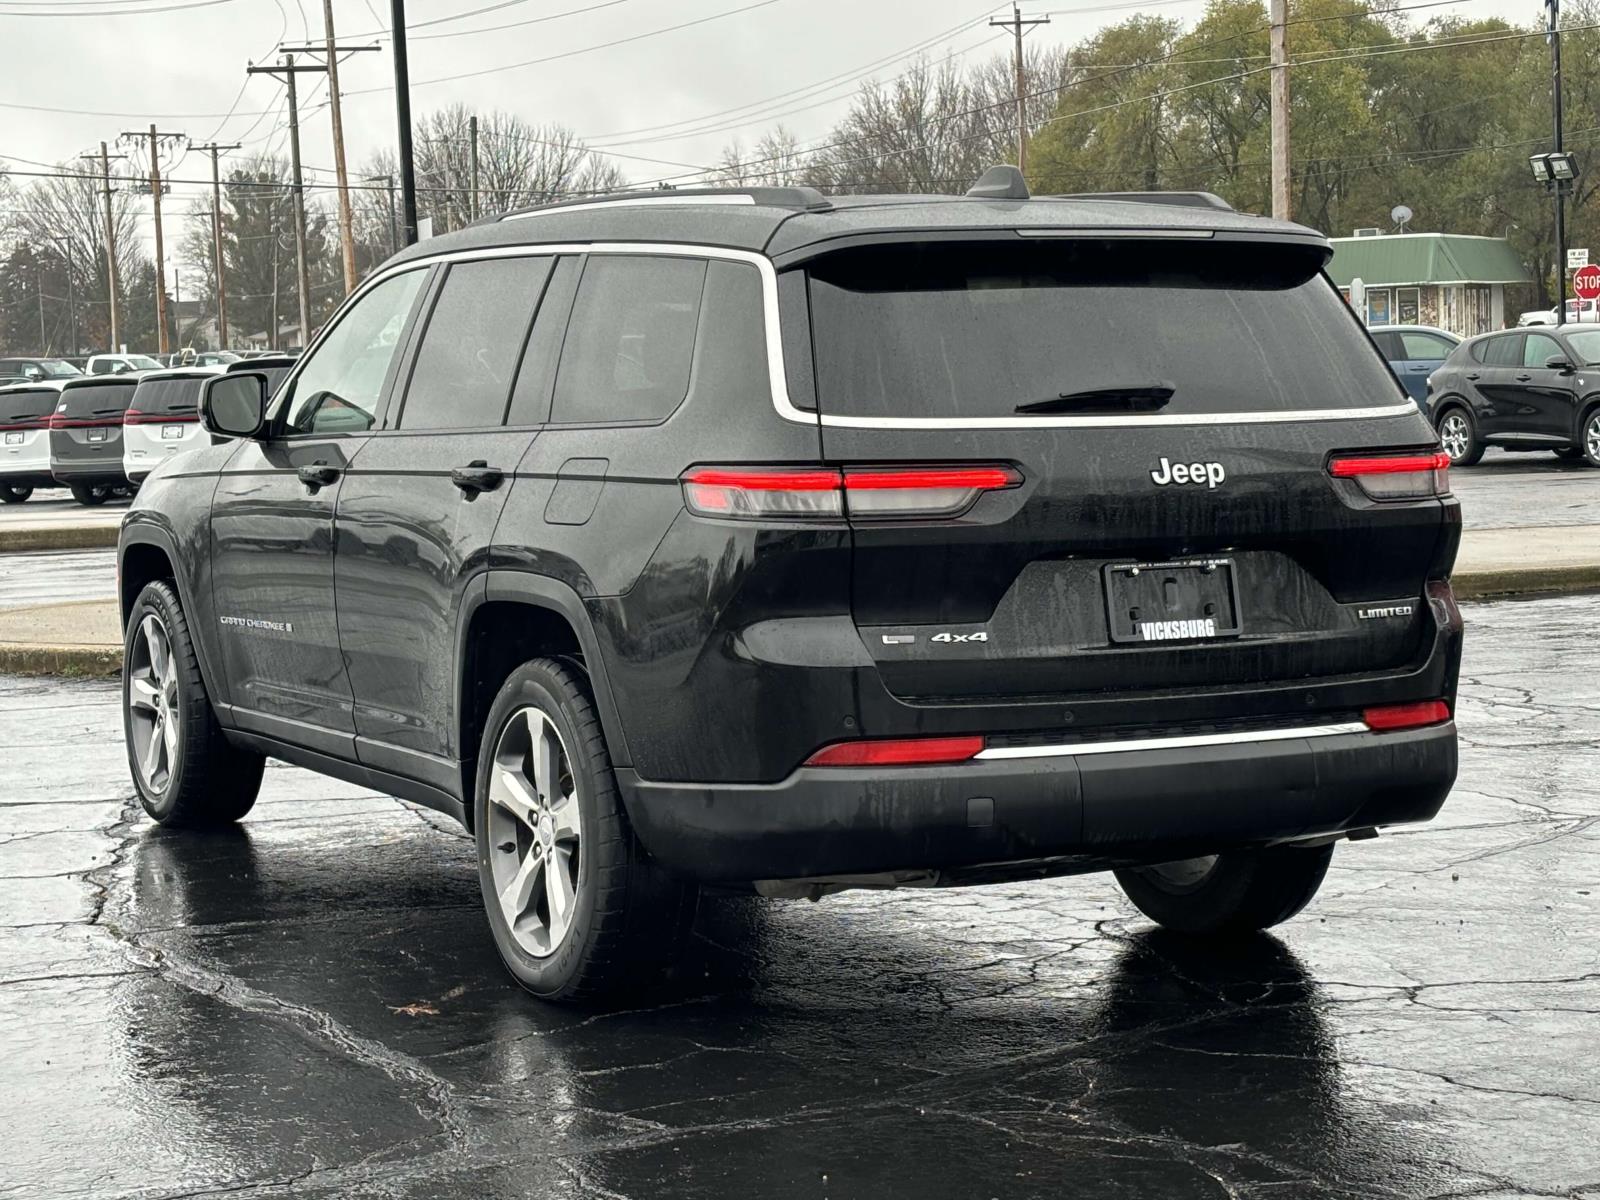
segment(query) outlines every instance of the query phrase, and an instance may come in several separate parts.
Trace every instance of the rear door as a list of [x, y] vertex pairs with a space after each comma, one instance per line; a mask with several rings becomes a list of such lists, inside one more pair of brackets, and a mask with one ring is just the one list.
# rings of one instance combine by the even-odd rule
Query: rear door
[[453, 760], [458, 615], [472, 578], [488, 568], [492, 535], [513, 485], [513, 471], [536, 434], [535, 425], [505, 426], [514, 390], [543, 387], [560, 341], [542, 343], [530, 357], [524, 353], [534, 316], [551, 274], [551, 256], [460, 261], [446, 268], [430, 302], [413, 360], [404, 368], [384, 426], [362, 449], [342, 485], [337, 506], [335, 573], [340, 642], [353, 690], [358, 752], [363, 762], [454, 791], [460, 785]]
[[63, 483], [80, 483], [87, 486], [120, 484], [124, 481], [122, 438], [124, 416], [134, 390], [134, 380], [99, 378], [63, 387], [51, 429], [51, 469]]
[[50, 474], [49, 421], [60, 399], [58, 388], [49, 384], [0, 389], [0, 482], [13, 487], [51, 487], [54, 482]]
[[140, 381], [129, 405], [124, 422], [124, 463], [130, 478], [142, 477], [174, 455], [209, 443], [199, 422], [198, 406], [201, 388], [206, 376], [144, 378]]
[[1425, 405], [1427, 396], [1427, 379], [1444, 361], [1454, 348], [1454, 343], [1439, 335], [1421, 331], [1391, 332], [1388, 336], [1396, 345], [1396, 353], [1390, 356], [1391, 365], [1407, 391], [1420, 406]]
[[[1434, 435], [1401, 391], [1320, 269], [1321, 252], [1302, 247], [1069, 240], [904, 245], [838, 252], [809, 265], [809, 307], [825, 459], [844, 469], [854, 537], [853, 617], [889, 691], [903, 700], [988, 705], [972, 721], [1010, 722], [999, 702], [1238, 685], [1393, 669], [1415, 654], [1422, 628], [1417, 601], [1439, 564], [1445, 508], [1437, 498], [1380, 507], [1329, 472], [1334, 453], [1433, 447]], [[976, 469], [980, 475], [954, 478], [947, 516], [901, 516], [876, 495], [867, 514], [850, 488], [851, 470], [881, 466]], [[1393, 620], [1362, 619], [1374, 601], [1403, 601]], [[997, 487], [981, 471], [1015, 472]]]
[[1469, 364], [1465, 378], [1476, 390], [1479, 402], [1475, 412], [1480, 437], [1490, 437], [1513, 433], [1523, 428], [1522, 415], [1526, 403], [1522, 390], [1523, 360], [1525, 333], [1515, 332], [1488, 337], [1478, 344], [1480, 361], [1477, 365]]

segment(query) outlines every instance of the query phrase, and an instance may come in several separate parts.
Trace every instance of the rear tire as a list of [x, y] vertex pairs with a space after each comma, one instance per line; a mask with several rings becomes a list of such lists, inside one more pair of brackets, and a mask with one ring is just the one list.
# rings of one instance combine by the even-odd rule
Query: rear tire
[[30, 487], [7, 486], [0, 487], [0, 502], [7, 504], [19, 504], [28, 500], [31, 496], [34, 489]]
[[1322, 884], [1333, 853], [1332, 843], [1316, 848], [1285, 846], [1223, 852], [1217, 855], [1152, 866], [1116, 869], [1116, 878], [1126, 895], [1145, 915], [1167, 929], [1199, 936], [1235, 936], [1268, 928], [1291, 918], [1308, 904]]
[[1485, 447], [1478, 437], [1472, 417], [1465, 409], [1459, 406], [1453, 406], [1445, 410], [1439, 419], [1438, 430], [1441, 444], [1449, 457], [1451, 466], [1465, 467], [1474, 465], [1481, 460]]
[[537, 658], [514, 671], [498, 693], [485, 724], [476, 779], [474, 821], [482, 893], [496, 949], [518, 984], [542, 999], [568, 1002], [595, 998], [639, 982], [677, 959], [693, 918], [698, 889], [652, 864], [629, 827], [587, 680], [572, 664]]
[[169, 582], [148, 583], [134, 603], [126, 626], [123, 680], [124, 730], [130, 768], [142, 806], [148, 815], [166, 827], [200, 827], [224, 825], [241, 819], [255, 803], [262, 779], [265, 757], [228, 743], [213, 713], [180, 600]]
[[109, 496], [109, 489], [103, 486], [87, 486], [74, 484], [70, 486], [70, 491], [75, 500], [81, 505], [93, 507], [103, 504]]

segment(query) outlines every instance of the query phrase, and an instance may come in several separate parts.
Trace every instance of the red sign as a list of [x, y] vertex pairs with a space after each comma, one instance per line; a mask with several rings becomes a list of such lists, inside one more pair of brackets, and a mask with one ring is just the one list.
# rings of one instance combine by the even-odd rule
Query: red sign
[[1579, 298], [1587, 300], [1600, 299], [1600, 265], [1589, 265], [1579, 268], [1573, 275], [1573, 291]]

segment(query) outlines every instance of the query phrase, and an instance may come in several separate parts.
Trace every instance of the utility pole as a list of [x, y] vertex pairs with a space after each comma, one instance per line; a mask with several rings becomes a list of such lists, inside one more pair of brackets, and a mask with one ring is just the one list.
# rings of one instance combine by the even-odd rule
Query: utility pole
[[227, 349], [229, 341], [227, 319], [225, 273], [222, 237], [218, 155], [220, 151], [241, 149], [240, 144], [219, 145], [215, 143], [191, 147], [211, 154], [213, 192], [213, 247], [214, 255], [219, 349]]
[[[1561, 42], [1559, 23], [1559, 0], [1546, 0], [1548, 15], [1547, 35], [1551, 46], [1552, 66], [1553, 151], [1558, 154], [1563, 152], [1563, 112]], [[1565, 200], [1567, 182], [1557, 177], [1554, 182], [1555, 200], [1556, 276], [1556, 324], [1563, 325], [1566, 319], [1567, 274], [1566, 253]]]
[[1291, 218], [1290, 179], [1289, 112], [1290, 108], [1287, 69], [1286, 29], [1288, 18], [1288, 0], [1270, 0], [1269, 9], [1270, 34], [1270, 156], [1272, 216], [1286, 221]]
[[277, 215], [277, 198], [274, 196], [271, 248], [271, 263], [272, 293], [270, 309], [271, 328], [268, 337], [268, 349], [278, 349], [279, 332], [281, 328], [280, 310], [279, 263], [280, 248]]
[[345, 295], [354, 290], [357, 280], [352, 209], [350, 200], [342, 120], [342, 101], [338, 76], [338, 54], [380, 50], [378, 45], [338, 46], [335, 37], [332, 0], [324, 0], [325, 42], [322, 46], [283, 46], [283, 50], [288, 54], [306, 53], [325, 55], [324, 68], [328, 72], [333, 145], [338, 196], [338, 212]]
[[1025, 62], [1023, 46], [1024, 27], [1050, 23], [1050, 16], [1023, 18], [1018, 3], [1012, 3], [1013, 15], [1011, 19], [990, 18], [989, 26], [1007, 27], [1013, 30], [1015, 47], [1016, 115], [1019, 171], [1026, 173], [1027, 135]]
[[33, 258], [39, 321], [41, 354], [46, 355], [50, 354], [50, 346], [47, 338], [44, 299], [42, 287], [42, 265], [37, 254]]
[[109, 163], [113, 157], [119, 160], [124, 159], [125, 155], [109, 156], [106, 142], [101, 141], [99, 155], [84, 155], [79, 158], [100, 161], [102, 172], [104, 215], [104, 233], [106, 250], [109, 317], [110, 352], [120, 351], [118, 312], [116, 252], [115, 247], [115, 226], [112, 208], [112, 196]]
[[296, 78], [299, 73], [320, 73], [326, 70], [325, 65], [295, 65], [293, 53], [285, 53], [282, 65], [274, 67], [247, 66], [247, 74], [282, 74], [286, 80], [294, 202], [294, 227], [296, 247], [300, 345], [303, 349], [308, 343], [310, 331], [309, 301], [310, 294], [306, 245], [306, 224], [303, 176], [301, 163]]
[[398, 157], [406, 246], [417, 240], [417, 216], [409, 87], [409, 76], [404, 5], [404, 0], [391, 0], [391, 35], [394, 69], [398, 133]]
[[478, 118], [474, 113], [469, 119], [470, 161], [471, 192], [470, 219], [474, 221], [478, 218], [480, 209], [479, 188], [479, 163]]
[[363, 182], [368, 183], [383, 182], [387, 193], [388, 216], [391, 236], [390, 243], [391, 254], [398, 253], [399, 239], [395, 204], [394, 179], [392, 175], [384, 174], [364, 178]]
[[160, 133], [153, 123], [147, 132], [123, 132], [122, 137], [126, 139], [148, 138], [151, 160], [151, 188], [155, 230], [154, 239], [156, 278], [155, 298], [158, 354], [167, 354], [169, 347], [166, 319], [163, 232], [161, 216], [161, 203], [162, 187], [160, 177], [159, 151], [161, 140], [186, 139], [186, 135], [181, 133]]
[[72, 245], [69, 239], [65, 244], [67, 271], [67, 284], [71, 346], [71, 354], [76, 355], [80, 350], [74, 279], [73, 280], [74, 266]]

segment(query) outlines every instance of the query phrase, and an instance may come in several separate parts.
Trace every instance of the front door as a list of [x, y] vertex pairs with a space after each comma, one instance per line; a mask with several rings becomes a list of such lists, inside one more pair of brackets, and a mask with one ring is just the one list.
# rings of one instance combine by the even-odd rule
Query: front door
[[1575, 387], [1576, 374], [1573, 370], [1553, 369], [1547, 365], [1553, 360], [1566, 361], [1571, 357], [1553, 337], [1543, 333], [1528, 332], [1525, 337], [1522, 369], [1514, 377], [1519, 386], [1519, 431], [1553, 440], [1570, 438], [1577, 397]]
[[547, 255], [458, 262], [450, 266], [434, 290], [415, 352], [403, 369], [381, 431], [373, 435], [344, 482], [337, 502], [335, 571], [340, 640], [353, 692], [357, 756], [365, 763], [453, 791], [457, 789], [455, 720], [457, 632], [464, 598], [475, 576], [489, 568], [491, 541], [520, 460], [537, 434], [537, 423], [505, 421], [514, 392], [545, 387], [565, 319], [549, 336], [529, 334], [554, 261]]
[[345, 472], [367, 441], [398, 362], [398, 352], [427, 272], [420, 269], [399, 274], [366, 291], [340, 313], [334, 326], [276, 398], [266, 437], [244, 443], [221, 472], [212, 507], [213, 602], [233, 718], [238, 725], [329, 753], [351, 755], [354, 729], [350, 686], [339, 645], [333, 581], [333, 516]]

